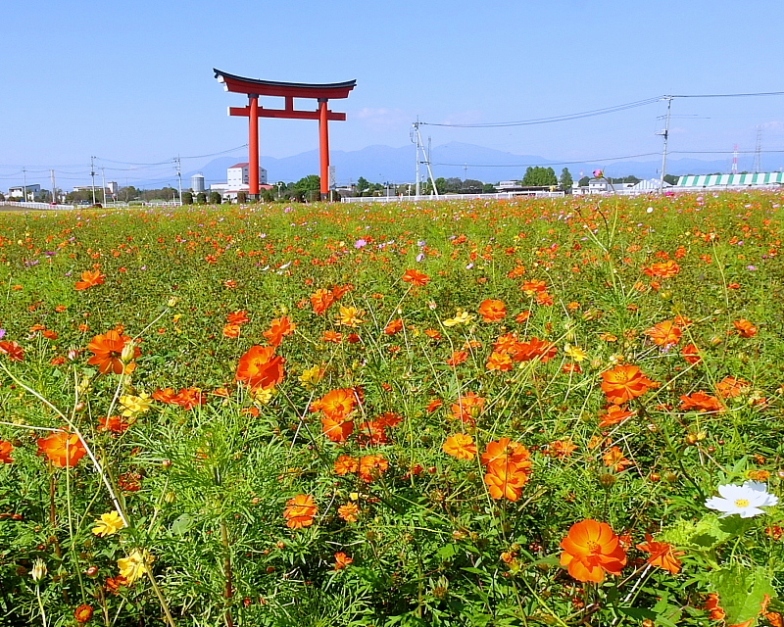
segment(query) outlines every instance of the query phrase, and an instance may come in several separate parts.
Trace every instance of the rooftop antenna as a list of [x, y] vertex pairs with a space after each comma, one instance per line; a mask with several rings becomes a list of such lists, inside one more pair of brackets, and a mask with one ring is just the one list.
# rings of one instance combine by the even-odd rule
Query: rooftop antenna
[[664, 130], [656, 134], [663, 135], [663, 146], [662, 165], [660, 174], [659, 193], [662, 193], [664, 185], [664, 179], [666, 175], [666, 171], [668, 148], [669, 129], [671, 116], [671, 106], [673, 98], [672, 96], [666, 96], [662, 97], [667, 101], [667, 112], [665, 116], [665, 126]]
[[[413, 130], [411, 134], [411, 141], [416, 144], [416, 183], [415, 192], [417, 199], [420, 195], [420, 185], [421, 181], [420, 174], [420, 163], [425, 165], [433, 188], [433, 195], [439, 196], [432, 171], [430, 157], [430, 137], [428, 140], [428, 148], [426, 149], [423, 143], [420, 131], [420, 125], [422, 124], [417, 116], [417, 120], [413, 125]], [[423, 158], [420, 161], [420, 151]]]

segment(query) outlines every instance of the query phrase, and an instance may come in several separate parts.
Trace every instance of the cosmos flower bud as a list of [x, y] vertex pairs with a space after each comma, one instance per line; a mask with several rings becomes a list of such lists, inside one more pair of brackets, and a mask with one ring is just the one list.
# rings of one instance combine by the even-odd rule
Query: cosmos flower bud
[[47, 574], [47, 568], [45, 564], [42, 559], [39, 558], [35, 560], [31, 573], [34, 582], [38, 582], [42, 580]]

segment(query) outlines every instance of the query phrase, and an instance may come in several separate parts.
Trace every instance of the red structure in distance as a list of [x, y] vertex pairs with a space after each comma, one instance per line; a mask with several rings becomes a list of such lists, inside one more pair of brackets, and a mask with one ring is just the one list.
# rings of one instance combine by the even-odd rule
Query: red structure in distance
[[[356, 84], [356, 80], [339, 83], [319, 84], [294, 83], [260, 80], [230, 74], [213, 68], [217, 80], [224, 85], [226, 91], [247, 94], [249, 101], [248, 107], [229, 107], [229, 116], [249, 117], [249, 193], [255, 198], [259, 193], [259, 174], [260, 168], [259, 145], [259, 118], [265, 117], [272, 118], [319, 120], [320, 154], [320, 190], [323, 198], [329, 194], [329, 150], [328, 121], [346, 121], [346, 114], [328, 110], [328, 100], [333, 99], [345, 99]], [[259, 105], [260, 96], [284, 97], [284, 109], [265, 108]], [[312, 98], [317, 100], [318, 108], [314, 110], [300, 110], [294, 108], [294, 98]]]

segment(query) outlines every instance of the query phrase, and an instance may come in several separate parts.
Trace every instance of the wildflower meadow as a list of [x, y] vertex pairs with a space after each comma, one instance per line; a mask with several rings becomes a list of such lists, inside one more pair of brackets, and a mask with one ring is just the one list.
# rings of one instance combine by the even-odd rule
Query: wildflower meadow
[[0, 625], [399, 627], [428, 626], [784, 626], [784, 263], [784, 192], [634, 197], [604, 197], [370, 204], [272, 204], [144, 210], [2, 213], [0, 225]]

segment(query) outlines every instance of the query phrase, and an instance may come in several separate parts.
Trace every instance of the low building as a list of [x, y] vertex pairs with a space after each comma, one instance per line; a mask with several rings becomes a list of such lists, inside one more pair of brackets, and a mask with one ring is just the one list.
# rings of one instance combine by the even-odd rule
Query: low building
[[763, 173], [718, 174], [702, 175], [688, 175], [680, 177], [677, 184], [672, 190], [676, 191], [717, 190], [734, 190], [754, 188], [769, 188], [780, 187], [784, 185], [784, 172], [768, 172]]
[[[239, 189], [239, 186], [249, 184], [249, 165], [246, 161], [242, 163], [238, 163], [227, 169], [227, 183], [230, 188]], [[267, 184], [267, 173], [266, 169], [259, 167], [259, 182], [262, 184]]]
[[24, 186], [17, 186], [9, 188], [9, 198], [18, 199], [23, 199], [23, 201], [35, 201], [41, 194], [41, 188], [40, 184], [31, 184]]

